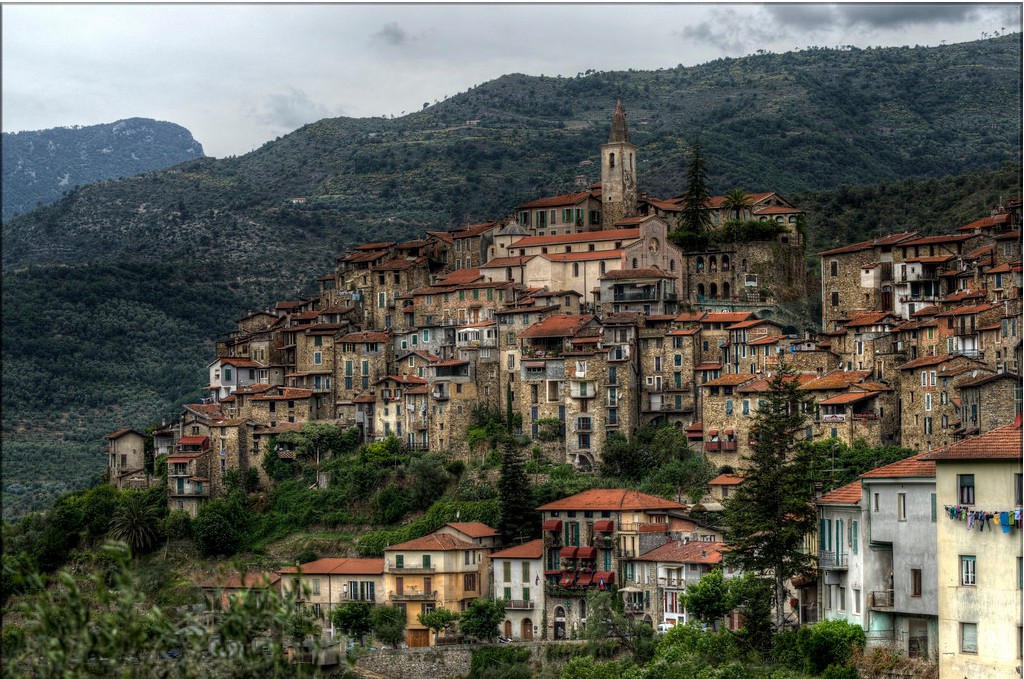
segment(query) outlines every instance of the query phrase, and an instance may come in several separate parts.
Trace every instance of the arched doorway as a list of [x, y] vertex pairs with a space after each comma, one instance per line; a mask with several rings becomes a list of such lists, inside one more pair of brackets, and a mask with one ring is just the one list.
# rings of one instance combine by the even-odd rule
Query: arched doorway
[[566, 631], [566, 625], [565, 610], [562, 606], [555, 607], [554, 616], [554, 636], [555, 640], [563, 640], [567, 638]]
[[531, 619], [527, 618], [522, 621], [522, 632], [521, 636], [524, 641], [533, 641], [533, 624]]
[[727, 281], [722, 284], [722, 292], [723, 298], [728, 299], [730, 298], [730, 285]]
[[512, 633], [513, 627], [511, 621], [506, 620], [504, 624], [504, 638], [512, 638]]
[[710, 292], [710, 296], [713, 298], [717, 298], [718, 296], [718, 288], [716, 283], [711, 283], [709, 288]]

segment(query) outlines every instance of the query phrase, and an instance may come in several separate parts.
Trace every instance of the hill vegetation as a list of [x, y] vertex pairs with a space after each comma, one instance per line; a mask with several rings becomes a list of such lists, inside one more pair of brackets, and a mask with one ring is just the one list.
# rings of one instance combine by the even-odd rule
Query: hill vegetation
[[54, 202], [70, 189], [102, 180], [130, 176], [167, 167], [203, 156], [203, 149], [187, 129], [172, 123], [140, 118], [133, 118], [102, 125], [65, 127], [2, 134], [3, 221]]
[[506, 215], [517, 203], [598, 180], [597, 158], [616, 94], [624, 97], [633, 141], [640, 147], [640, 186], [656, 194], [677, 196], [685, 187], [683, 150], [699, 130], [712, 193], [736, 187], [778, 190], [806, 210], [811, 252], [897, 228], [943, 233], [986, 214], [999, 197], [1020, 193], [1020, 35], [938, 48], [827, 50], [723, 60], [697, 67], [580, 75], [572, 79], [509, 75], [400, 119], [330, 119], [306, 126], [241, 158], [202, 158], [158, 172], [73, 189], [57, 203], [3, 224], [4, 518], [44, 508], [60, 493], [83, 487], [103, 469], [102, 436], [124, 425], [142, 429], [199, 396], [215, 338], [229, 330], [234, 319], [277, 299], [312, 293], [315, 275], [331, 270], [335, 255], [365, 241], [418, 236], [427, 228], [447, 228]]

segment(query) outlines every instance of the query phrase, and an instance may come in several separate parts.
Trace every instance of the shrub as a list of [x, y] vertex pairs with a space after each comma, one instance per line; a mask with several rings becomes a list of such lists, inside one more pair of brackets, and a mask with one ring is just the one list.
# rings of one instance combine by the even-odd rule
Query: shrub
[[831, 665], [844, 665], [850, 659], [855, 647], [863, 648], [865, 641], [865, 634], [862, 628], [842, 620], [827, 620], [798, 630], [797, 644], [808, 668], [816, 673], [820, 673]]
[[526, 669], [525, 678], [530, 676], [529, 668], [525, 665], [530, 661], [530, 653], [528, 649], [508, 646], [499, 646], [474, 650], [472, 653], [469, 679], [483, 679], [490, 676], [497, 677], [505, 677], [520, 676], [516, 673], [519, 668]]
[[185, 539], [191, 537], [191, 524], [192, 520], [188, 513], [182, 510], [174, 510], [163, 520], [163, 532], [166, 537], [172, 539]]
[[822, 674], [822, 679], [859, 679], [859, 673], [855, 668], [850, 666], [833, 664], [827, 667], [825, 671]]
[[317, 553], [310, 549], [306, 549], [296, 554], [295, 561], [300, 564], [304, 564], [309, 563], [318, 559]]

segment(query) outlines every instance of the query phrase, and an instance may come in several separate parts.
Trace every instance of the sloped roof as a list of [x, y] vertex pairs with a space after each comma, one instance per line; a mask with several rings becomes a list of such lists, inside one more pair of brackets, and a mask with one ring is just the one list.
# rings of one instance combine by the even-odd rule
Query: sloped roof
[[681, 504], [632, 490], [622, 489], [592, 489], [537, 507], [538, 511], [573, 510], [585, 510], [589, 509], [618, 511], [625, 510], [684, 509]]
[[924, 459], [931, 453], [927, 451], [869, 471], [861, 475], [861, 478], [885, 478], [908, 477], [935, 477], [935, 462], [929, 459]]
[[471, 283], [479, 280], [483, 277], [478, 267], [469, 269], [459, 269], [449, 274], [435, 284], [437, 286], [458, 285]]
[[486, 232], [496, 226], [497, 222], [491, 221], [464, 226], [450, 231], [449, 234], [456, 239], [472, 237], [479, 235]]
[[1024, 447], [1022, 442], [1021, 417], [1019, 414], [1015, 422], [992, 430], [984, 434], [965, 439], [945, 447], [926, 454], [926, 459], [936, 461], [971, 459], [979, 460], [994, 459], [1008, 459], [1020, 461]]
[[750, 381], [756, 379], [755, 375], [743, 373], [733, 373], [724, 375], [716, 379], [708, 381], [701, 385], [705, 387], [718, 386], [736, 386]]
[[494, 537], [501, 535], [495, 529], [482, 522], [477, 521], [475, 522], [464, 522], [458, 523], [452, 522], [445, 524], [473, 538]]
[[519, 334], [520, 338], [566, 337], [573, 335], [596, 317], [590, 314], [583, 315], [575, 314], [554, 314], [532, 325]]
[[623, 251], [619, 249], [613, 250], [565, 253], [547, 253], [538, 255], [538, 257], [558, 262], [577, 261], [610, 260], [620, 259]]
[[304, 575], [327, 575], [331, 574], [344, 575], [352, 574], [379, 575], [384, 573], [384, 558], [322, 558], [317, 560], [303, 564], [297, 567], [288, 567], [280, 569], [278, 573], [285, 574], [300, 572]]
[[693, 541], [686, 543], [679, 541], [673, 540], [665, 544], [638, 556], [634, 560], [683, 563], [717, 564], [722, 562], [723, 543], [713, 542]]
[[539, 559], [543, 557], [544, 547], [543, 539], [538, 538], [522, 544], [517, 545], [495, 552], [490, 555], [490, 559], [503, 558], [528, 559]]
[[451, 535], [434, 533], [385, 548], [385, 551], [443, 551], [466, 550], [477, 550], [479, 546], [459, 539]]
[[817, 504], [859, 504], [861, 497], [861, 482], [858, 480], [823, 495], [814, 502]]
[[736, 485], [741, 484], [744, 480], [742, 476], [735, 474], [724, 473], [716, 477], [709, 482], [709, 485], [719, 485], [717, 486]]
[[643, 269], [625, 269], [610, 271], [601, 276], [601, 280], [612, 280], [658, 278], [670, 279], [675, 277], [668, 274], [656, 267]]
[[567, 205], [575, 205], [591, 197], [591, 191], [584, 191], [542, 198], [518, 205], [517, 209], [524, 209], [553, 207]]
[[640, 238], [640, 231], [637, 227], [628, 229], [617, 229], [600, 231], [526, 237], [510, 244], [508, 248], [521, 248], [541, 245], [564, 244], [581, 243], [595, 241], [622, 240], [635, 239]]
[[137, 435], [142, 436], [142, 434], [136, 430], [129, 428], [124, 428], [107, 435], [105, 438], [109, 440], [113, 440], [121, 437], [129, 433], [134, 433]]
[[917, 236], [917, 232], [902, 232], [860, 242], [820, 252], [819, 256], [851, 253], [869, 249], [874, 247], [878, 247], [897, 244], [904, 240]]

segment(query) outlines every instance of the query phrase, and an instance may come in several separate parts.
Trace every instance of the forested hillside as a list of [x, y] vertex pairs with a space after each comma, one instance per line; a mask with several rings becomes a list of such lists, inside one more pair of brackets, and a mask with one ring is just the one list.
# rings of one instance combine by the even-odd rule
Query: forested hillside
[[684, 150], [699, 132], [707, 157], [711, 189], [778, 190], [807, 211], [812, 252], [894, 228], [942, 233], [986, 214], [999, 196], [1020, 193], [1020, 35], [948, 47], [806, 52], [717, 61], [700, 67], [549, 78], [509, 75], [399, 120], [324, 119], [239, 158], [203, 158], [163, 171], [81, 187], [50, 207], [14, 219], [3, 226], [4, 517], [48, 506], [55, 494], [83, 485], [103, 469], [102, 435], [122, 426], [142, 428], [199, 395], [214, 343], [246, 310], [312, 290], [316, 276], [329, 271], [337, 254], [364, 241], [406, 237], [509, 214], [517, 203], [598, 180], [598, 147], [606, 140], [615, 97], [622, 95], [633, 141], [639, 146], [641, 189], [666, 196], [683, 192]]
[[140, 118], [133, 118], [102, 125], [66, 127], [2, 134], [3, 221], [54, 202], [70, 189], [105, 179], [129, 177], [144, 172], [161, 169], [203, 156], [203, 149], [187, 129], [172, 123]]

